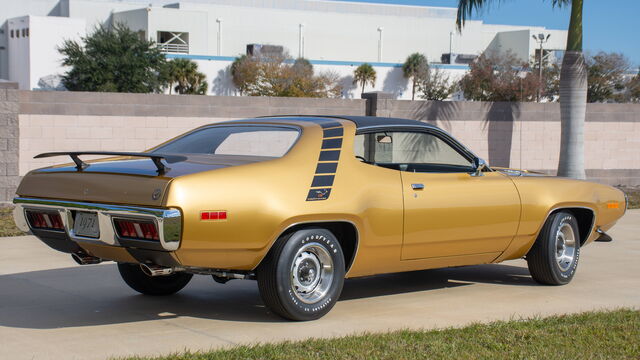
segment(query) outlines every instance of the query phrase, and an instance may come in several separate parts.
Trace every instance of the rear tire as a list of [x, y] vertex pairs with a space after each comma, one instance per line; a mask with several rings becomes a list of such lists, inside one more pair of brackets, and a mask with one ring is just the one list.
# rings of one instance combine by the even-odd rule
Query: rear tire
[[576, 218], [571, 212], [565, 211], [561, 211], [551, 215], [543, 227], [536, 241], [526, 257], [527, 262], [530, 274], [535, 281], [541, 284], [550, 285], [564, 285], [570, 282], [575, 274], [578, 264], [580, 252], [580, 239], [578, 225]]
[[281, 237], [274, 245], [257, 270], [257, 277], [260, 293], [264, 302], [273, 312], [287, 319], [301, 321], [318, 319], [330, 311], [337, 301], [341, 293], [344, 281], [345, 269], [345, 263], [342, 249], [338, 241], [330, 231], [320, 228], [307, 228]]
[[193, 275], [188, 273], [175, 273], [171, 275], [151, 277], [144, 273], [138, 264], [118, 263], [118, 269], [122, 278], [129, 287], [138, 292], [145, 295], [160, 296], [171, 295], [183, 289], [189, 282]]

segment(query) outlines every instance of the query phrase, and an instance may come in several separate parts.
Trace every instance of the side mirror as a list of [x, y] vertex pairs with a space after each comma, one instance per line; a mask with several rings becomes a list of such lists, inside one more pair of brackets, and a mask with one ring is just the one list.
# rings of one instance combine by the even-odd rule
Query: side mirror
[[488, 168], [488, 164], [487, 163], [484, 159], [480, 158], [475, 158], [473, 163], [474, 171], [471, 175], [472, 176], [483, 176], [483, 171]]

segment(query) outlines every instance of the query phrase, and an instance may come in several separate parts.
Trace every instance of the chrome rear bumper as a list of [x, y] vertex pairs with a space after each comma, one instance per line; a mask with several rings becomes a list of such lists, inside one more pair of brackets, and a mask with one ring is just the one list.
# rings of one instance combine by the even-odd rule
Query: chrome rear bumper
[[[115, 230], [113, 219], [122, 218], [145, 219], [154, 221], [157, 225], [160, 245], [165, 251], [173, 251], [179, 249], [182, 230], [182, 215], [179, 209], [163, 209], [81, 202], [33, 198], [18, 197], [13, 200], [15, 207], [13, 214], [16, 225], [19, 229], [25, 232], [33, 232], [26, 218], [25, 211], [30, 209], [35, 210], [42, 209], [58, 211], [62, 219], [66, 235], [73, 241], [78, 242], [100, 243], [115, 246], [122, 246]], [[82, 237], [74, 233], [74, 211], [84, 211], [97, 213], [100, 232], [99, 238]]]

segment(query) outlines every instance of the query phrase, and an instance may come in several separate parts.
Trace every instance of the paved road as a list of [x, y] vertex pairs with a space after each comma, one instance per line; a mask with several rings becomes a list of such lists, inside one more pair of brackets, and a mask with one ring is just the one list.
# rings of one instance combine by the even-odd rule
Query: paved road
[[79, 267], [68, 256], [48, 249], [32, 237], [0, 238], [0, 359], [103, 359], [113, 356], [166, 354], [187, 349], [201, 350], [244, 343], [268, 342], [311, 337], [329, 337], [368, 331], [383, 331], [396, 329], [459, 326], [473, 322], [621, 307], [640, 307], [640, 210], [629, 212], [611, 232], [614, 243], [596, 243], [584, 249], [576, 278], [568, 286], [558, 287], [537, 286], [529, 277], [525, 263], [519, 260], [502, 264], [424, 271], [347, 280], [341, 299], [332, 312], [321, 320], [304, 323], [286, 322], [268, 312], [262, 305], [255, 282], [235, 280], [225, 285], [216, 284], [210, 277], [198, 276], [180, 295], [164, 298], [150, 298], [138, 295], [123, 284], [113, 264]]

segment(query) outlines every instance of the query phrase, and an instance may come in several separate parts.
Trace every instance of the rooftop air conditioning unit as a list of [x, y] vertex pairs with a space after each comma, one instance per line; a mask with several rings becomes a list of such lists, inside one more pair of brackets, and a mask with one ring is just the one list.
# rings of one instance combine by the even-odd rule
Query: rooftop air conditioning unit
[[272, 56], [283, 55], [284, 51], [284, 46], [274, 45], [252, 44], [248, 44], [246, 48], [246, 54], [249, 56], [261, 56], [259, 55]]
[[457, 54], [449, 53], [443, 53], [441, 56], [441, 63], [444, 64], [452, 64], [455, 59], [456, 55]]
[[469, 64], [473, 62], [478, 57], [477, 55], [463, 54], [457, 54], [454, 61], [455, 64]]

